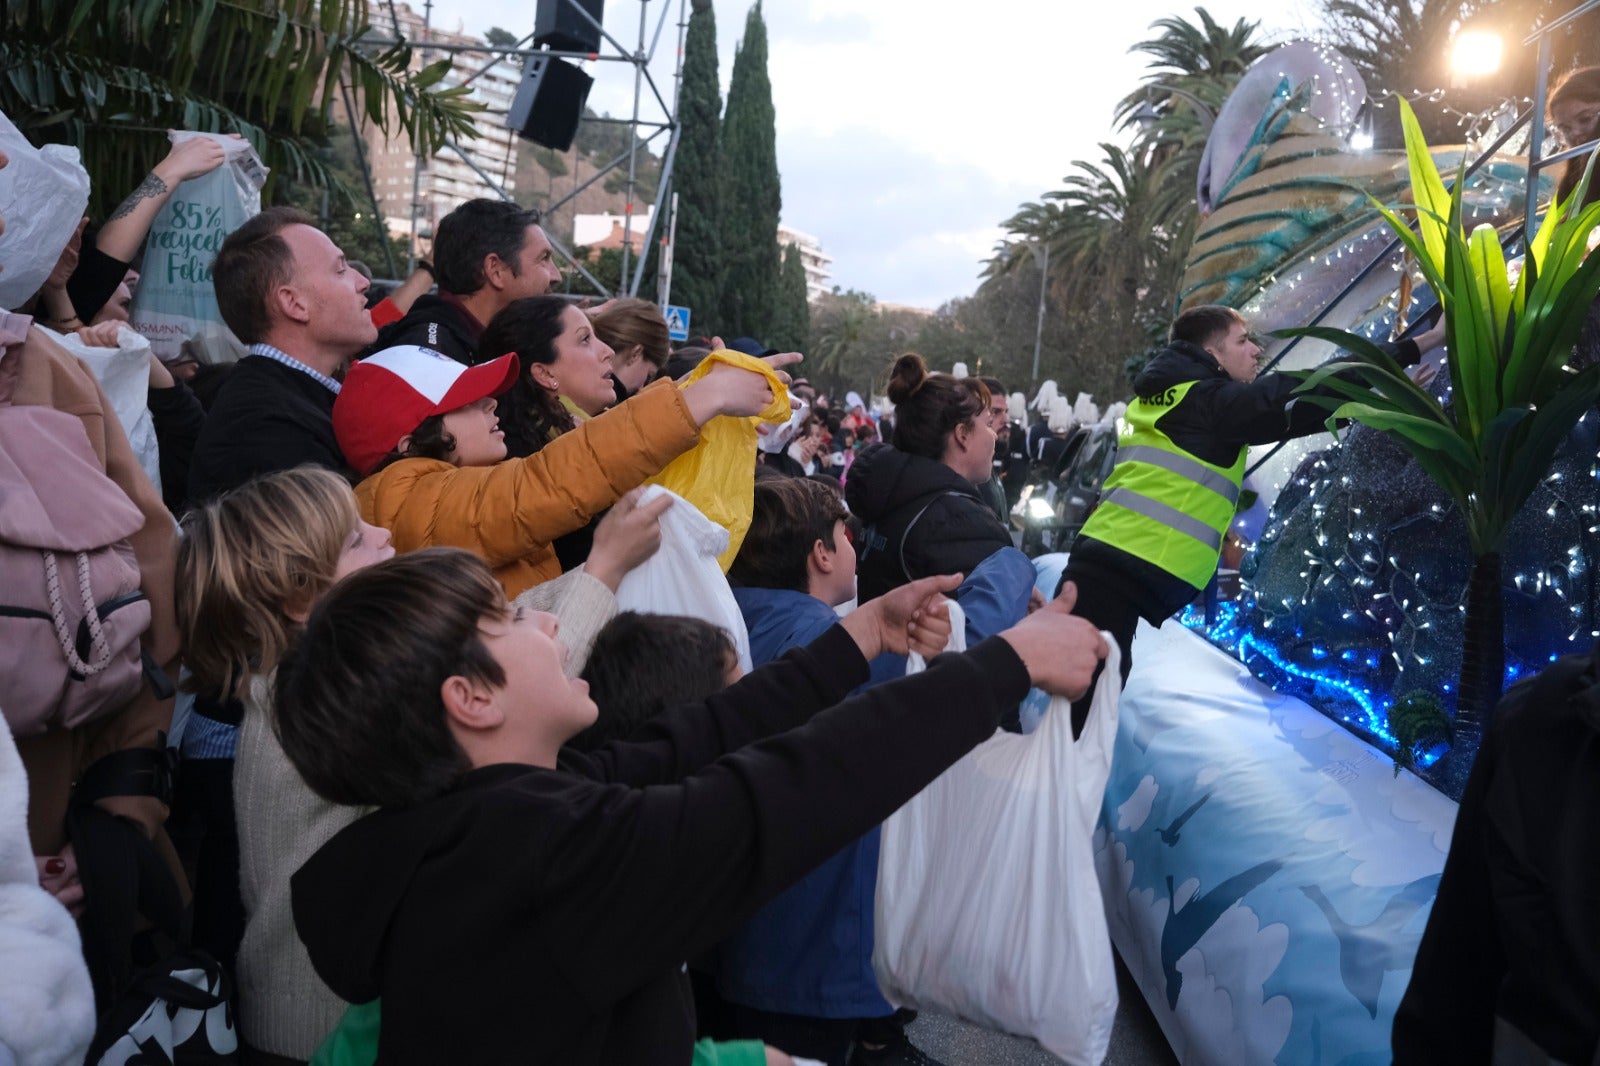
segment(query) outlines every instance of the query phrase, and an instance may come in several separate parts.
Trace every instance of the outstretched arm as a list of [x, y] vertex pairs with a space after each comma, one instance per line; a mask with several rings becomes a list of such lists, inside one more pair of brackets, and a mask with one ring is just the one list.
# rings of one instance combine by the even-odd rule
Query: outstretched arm
[[[559, 869], [541, 862], [537, 878], [543, 890], [537, 902], [554, 937], [550, 952], [584, 996], [603, 1003], [715, 943], [761, 904], [892, 813], [962, 755], [994, 733], [1002, 710], [1023, 698], [1031, 682], [1065, 694], [1081, 694], [1106, 647], [1091, 626], [1058, 603], [963, 655], [940, 656], [921, 674], [878, 686], [818, 714], [802, 726], [739, 749], [675, 785], [631, 790], [607, 788], [578, 801], [561, 840]], [[840, 626], [809, 647], [838, 646]], [[628, 951], [608, 951], [609, 944], [628, 945]]]
[[[1270, 444], [1324, 431], [1329, 412], [1324, 406], [1304, 401], [1305, 394], [1296, 393], [1304, 378], [1301, 372], [1266, 373], [1250, 382], [1227, 382], [1217, 386], [1211, 398], [1213, 423], [1231, 439], [1250, 445]], [[1425, 348], [1436, 346], [1432, 330], [1414, 339], [1395, 342], [1379, 342], [1377, 346], [1392, 356], [1401, 368], [1416, 364]]]
[[861, 606], [804, 648], [798, 648], [763, 666], [704, 702], [670, 710], [642, 726], [626, 741], [606, 746], [589, 756], [563, 752], [563, 766], [590, 778], [639, 786], [675, 782], [725, 754], [758, 740], [803, 724], [820, 711], [835, 705], [868, 679], [867, 662], [886, 651], [906, 652], [913, 649], [932, 657], [946, 646], [951, 626], [944, 594], [958, 587], [961, 575], [927, 578], [904, 586]]

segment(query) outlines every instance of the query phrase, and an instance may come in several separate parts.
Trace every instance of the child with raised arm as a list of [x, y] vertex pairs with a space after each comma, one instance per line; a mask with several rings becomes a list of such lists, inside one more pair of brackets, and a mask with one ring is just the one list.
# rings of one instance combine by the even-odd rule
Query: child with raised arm
[[868, 677], [868, 659], [884, 651], [937, 653], [950, 626], [940, 594], [956, 587], [958, 577], [925, 578], [863, 606], [804, 649], [798, 648], [702, 703], [670, 711], [591, 756], [561, 749], [597, 715], [583, 683], [563, 678], [557, 628], [550, 616], [509, 609], [500, 586], [481, 562], [459, 551], [431, 550], [399, 556], [351, 578], [320, 602], [279, 675], [277, 723], [284, 750], [311, 788], [332, 802], [385, 808], [344, 830], [306, 863], [293, 878], [295, 924], [320, 977], [349, 1001], [384, 1000], [379, 1063], [466, 1061], [686, 1066], [695, 1034], [683, 961], [717, 942], [761, 904], [884, 818], [995, 729], [1001, 712], [1034, 685], [1070, 696], [1082, 692], [1106, 647], [1096, 631], [1069, 613], [1071, 595], [963, 655], [940, 656], [925, 673], [844, 698]]

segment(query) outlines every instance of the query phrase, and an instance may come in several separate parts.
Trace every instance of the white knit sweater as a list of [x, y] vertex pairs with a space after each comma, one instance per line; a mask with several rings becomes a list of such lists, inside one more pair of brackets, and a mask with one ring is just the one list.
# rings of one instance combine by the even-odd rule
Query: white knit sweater
[[[236, 964], [237, 999], [242, 1037], [256, 1051], [306, 1061], [335, 1026], [348, 1006], [319, 980], [294, 929], [289, 879], [322, 845], [369, 810], [332, 805], [314, 794], [294, 770], [270, 726], [274, 673], [253, 679], [244, 709], [234, 769], [234, 794], [241, 867], [240, 885], [247, 921]], [[617, 611], [615, 598], [605, 585], [578, 569], [522, 594], [518, 605], [557, 614], [569, 652], [566, 673], [575, 677], [582, 669], [596, 633]]]

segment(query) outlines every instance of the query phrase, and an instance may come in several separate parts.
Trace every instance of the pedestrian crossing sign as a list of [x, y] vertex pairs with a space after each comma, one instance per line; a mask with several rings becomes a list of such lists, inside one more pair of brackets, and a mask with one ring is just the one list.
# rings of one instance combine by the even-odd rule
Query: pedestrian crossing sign
[[665, 315], [669, 333], [669, 338], [673, 341], [686, 341], [689, 336], [689, 326], [691, 313], [689, 308], [681, 306], [668, 305], [665, 310]]

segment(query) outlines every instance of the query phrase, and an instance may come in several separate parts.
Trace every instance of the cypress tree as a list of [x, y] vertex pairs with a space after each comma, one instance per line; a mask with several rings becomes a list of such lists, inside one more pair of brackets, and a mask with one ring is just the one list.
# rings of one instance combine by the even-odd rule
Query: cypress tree
[[805, 272], [799, 246], [792, 244], [784, 248], [779, 284], [777, 311], [771, 335], [765, 342], [782, 351], [807, 351], [810, 339], [810, 313]]
[[694, 0], [686, 33], [682, 90], [679, 102], [679, 138], [672, 184], [679, 197], [670, 298], [674, 304], [690, 307], [692, 331], [710, 336], [716, 329], [721, 300], [723, 257], [719, 221], [722, 211], [721, 142], [721, 100], [718, 70], [715, 17], [711, 0]]
[[722, 160], [726, 181], [721, 231], [725, 270], [720, 327], [724, 336], [753, 336], [759, 339], [775, 325], [780, 259], [777, 232], [782, 201], [775, 149], [775, 117], [767, 68], [769, 46], [759, 0], [748, 13], [744, 37], [736, 51], [724, 123]]

